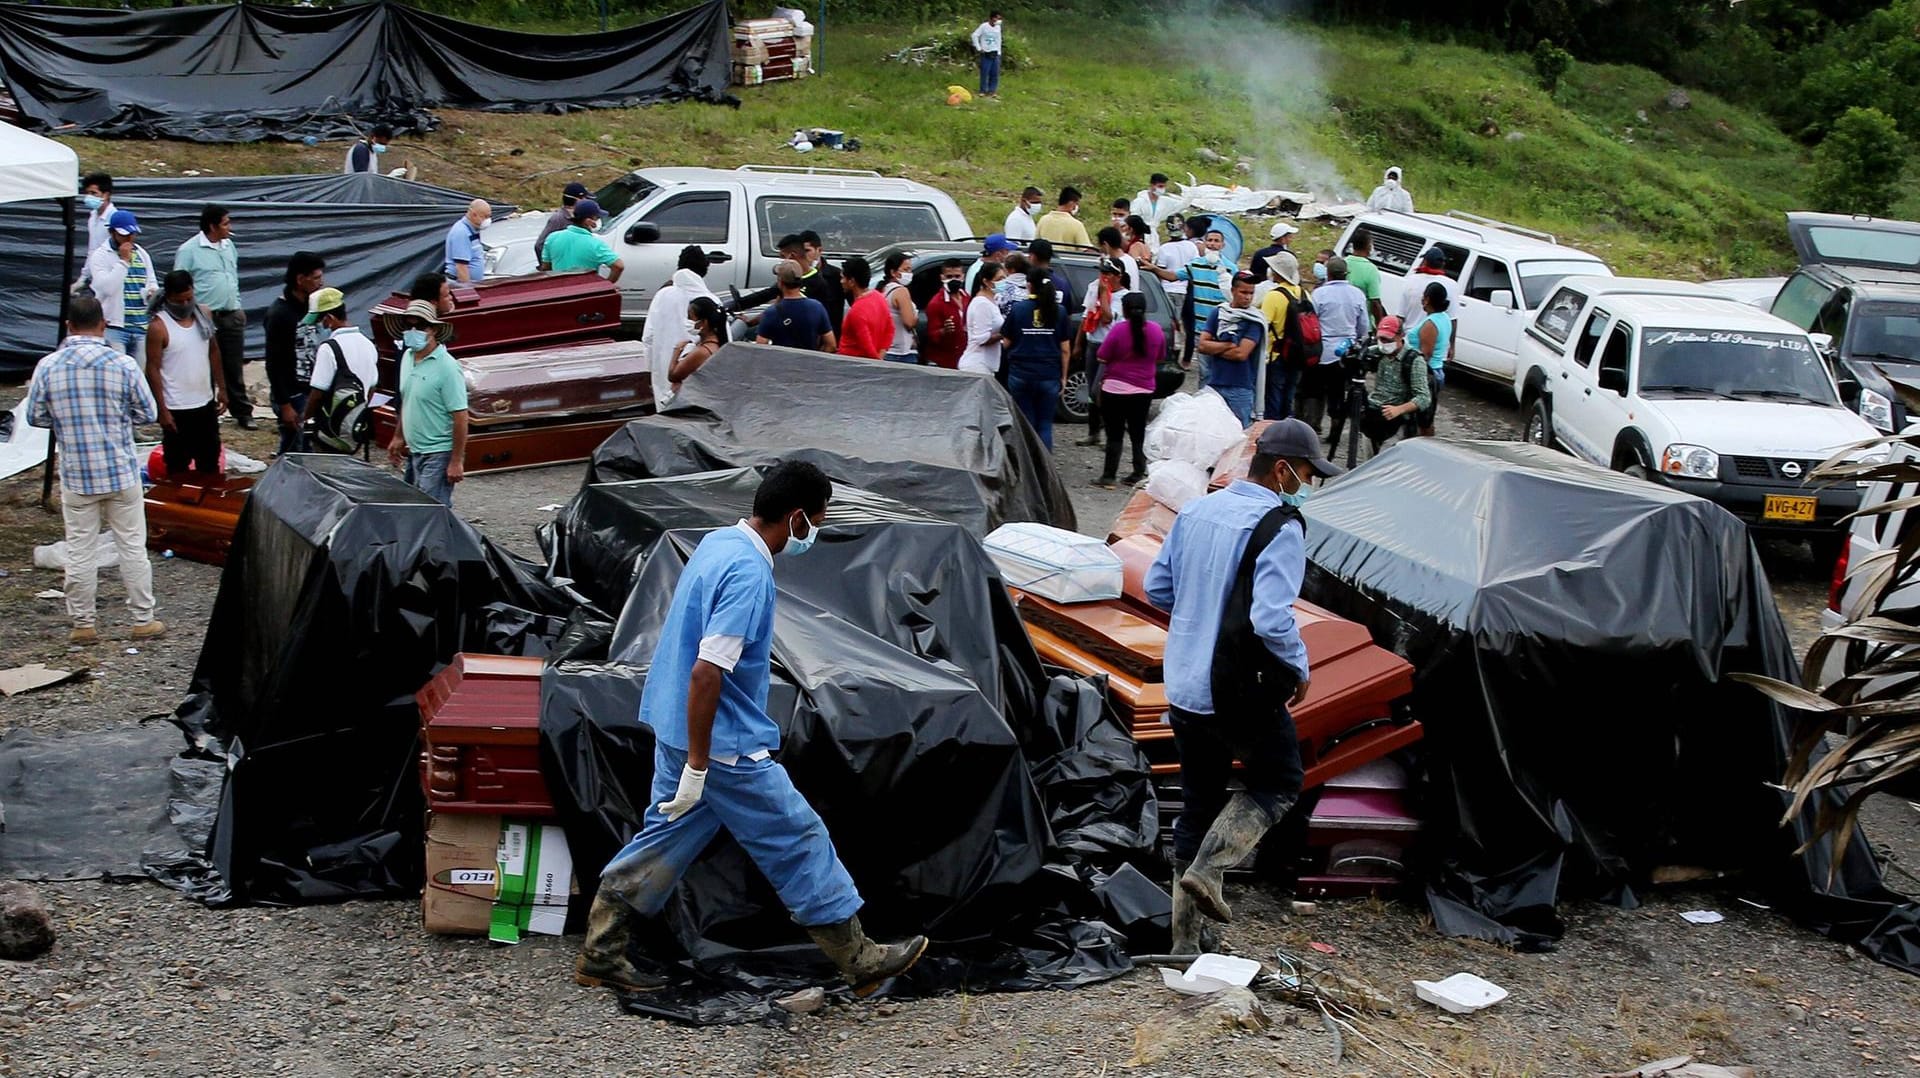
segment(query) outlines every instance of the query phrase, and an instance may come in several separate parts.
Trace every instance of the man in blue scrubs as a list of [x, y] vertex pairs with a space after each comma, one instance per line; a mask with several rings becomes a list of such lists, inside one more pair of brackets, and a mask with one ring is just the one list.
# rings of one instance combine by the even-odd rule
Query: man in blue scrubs
[[806, 553], [819, 535], [832, 489], [830, 480], [813, 464], [789, 460], [769, 471], [755, 495], [752, 517], [705, 537], [682, 572], [643, 690], [639, 716], [656, 737], [654, 785], [641, 832], [604, 868], [575, 975], [579, 984], [638, 992], [664, 986], [664, 979], [637, 969], [628, 956], [633, 913], [658, 915], [686, 870], [724, 827], [767, 877], [792, 915], [862, 997], [913, 966], [929, 944], [923, 935], [899, 944], [878, 944], [865, 937], [856, 914], [864, 902], [837, 855], [826, 827], [772, 755], [780, 748], [780, 728], [766, 712], [776, 593], [772, 559]]
[[[1223, 893], [1223, 873], [1243, 861], [1299, 798], [1303, 775], [1295, 728], [1287, 708], [1304, 700], [1309, 688], [1308, 656], [1292, 611], [1305, 573], [1305, 521], [1299, 511], [1312, 491], [1311, 480], [1340, 474], [1341, 469], [1324, 459], [1317, 433], [1300, 419], [1277, 420], [1259, 434], [1247, 477], [1190, 504], [1180, 513], [1144, 581], [1147, 598], [1170, 614], [1164, 665], [1170, 720], [1180, 758], [1184, 806], [1175, 826], [1173, 856], [1178, 885], [1173, 889], [1172, 954], [1199, 952], [1203, 926], [1197, 914], [1225, 924], [1232, 918]], [[1236, 758], [1244, 765], [1242, 790], [1228, 791]]]

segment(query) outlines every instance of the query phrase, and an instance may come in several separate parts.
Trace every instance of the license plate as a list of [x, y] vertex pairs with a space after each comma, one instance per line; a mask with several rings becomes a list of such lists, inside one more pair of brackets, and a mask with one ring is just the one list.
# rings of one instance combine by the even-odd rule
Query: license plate
[[1817, 505], [1817, 498], [1812, 496], [1766, 495], [1763, 508], [1763, 519], [1793, 522], [1814, 522]]

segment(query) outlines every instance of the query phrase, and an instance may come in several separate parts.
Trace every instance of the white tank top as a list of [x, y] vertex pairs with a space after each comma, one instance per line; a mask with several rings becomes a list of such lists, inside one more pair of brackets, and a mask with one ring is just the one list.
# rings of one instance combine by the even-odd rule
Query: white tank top
[[898, 282], [889, 282], [883, 292], [888, 304], [888, 310], [894, 326], [893, 339], [887, 351], [891, 354], [908, 354], [915, 352], [916, 346], [913, 331], [907, 327], [899, 310], [892, 302], [896, 291], [907, 287]]
[[189, 325], [183, 326], [163, 309], [156, 313], [156, 318], [164, 322], [168, 335], [161, 362], [161, 379], [165, 405], [171, 410], [184, 410], [202, 407], [215, 400], [210, 368], [210, 330], [197, 318]]

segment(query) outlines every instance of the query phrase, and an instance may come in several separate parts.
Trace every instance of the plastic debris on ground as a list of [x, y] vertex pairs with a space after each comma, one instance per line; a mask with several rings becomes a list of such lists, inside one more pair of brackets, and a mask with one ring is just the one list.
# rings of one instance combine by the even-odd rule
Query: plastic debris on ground
[[[1402, 441], [1321, 491], [1308, 504], [1306, 599], [1369, 628], [1375, 640], [1411, 661], [1419, 672], [1411, 705], [1426, 724], [1423, 812], [1429, 907], [1439, 931], [1530, 948], [1548, 948], [1565, 930], [1555, 908], [1562, 901], [1592, 897], [1632, 908], [1657, 866], [1683, 863], [1731, 874], [1803, 922], [1896, 967], [1920, 973], [1920, 906], [1886, 888], [1863, 839], [1830, 882], [1830, 842], [1794, 852], [1811, 838], [1815, 806], [1782, 828], [1785, 795], [1774, 784], [1785, 771], [1791, 723], [1785, 711], [1727, 675], [1745, 671], [1797, 682], [1797, 662], [1745, 524], [1709, 502], [1521, 443]], [[1641, 777], [1630, 797], [1619, 784], [1621, 774]]]
[[1490, 1007], [1506, 999], [1509, 994], [1507, 989], [1471, 973], [1461, 972], [1437, 982], [1418, 980], [1412, 982], [1418, 998], [1454, 1014], [1468, 1014]]
[[1206, 953], [1199, 956], [1182, 972], [1164, 966], [1161, 970], [1163, 983], [1169, 988], [1182, 994], [1191, 995], [1208, 994], [1235, 987], [1246, 988], [1264, 970], [1259, 962], [1251, 959], [1214, 953]]
[[1715, 911], [1705, 910], [1683, 911], [1680, 917], [1693, 925], [1706, 925], [1715, 924], [1725, 921], [1725, 916]]
[[1245, 437], [1245, 429], [1216, 391], [1205, 389], [1192, 394], [1176, 393], [1164, 401], [1158, 414], [1147, 427], [1144, 442], [1145, 454], [1153, 461], [1178, 460], [1202, 469], [1212, 468], [1222, 455], [1242, 442]]
[[1743, 1066], [1721, 1066], [1697, 1061], [1691, 1055], [1669, 1058], [1646, 1064], [1628, 1071], [1609, 1073], [1599, 1078], [1758, 1078], [1759, 1073], [1754, 1068]]
[[9, 697], [57, 685], [70, 680], [83, 679], [88, 675], [85, 668], [75, 671], [48, 668], [44, 663], [35, 663], [0, 671], [0, 694]]

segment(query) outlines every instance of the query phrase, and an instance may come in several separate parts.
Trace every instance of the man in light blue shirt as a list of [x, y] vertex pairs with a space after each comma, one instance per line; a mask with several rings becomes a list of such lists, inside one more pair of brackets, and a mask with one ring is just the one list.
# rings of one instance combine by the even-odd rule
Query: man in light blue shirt
[[474, 199], [465, 214], [450, 227], [445, 242], [444, 273], [447, 278], [464, 283], [479, 283], [485, 278], [485, 250], [480, 238], [483, 230], [491, 223], [491, 206], [483, 199]]
[[200, 231], [178, 246], [173, 269], [192, 274], [196, 300], [212, 312], [217, 346], [219, 350], [228, 397], [228, 411], [239, 428], [253, 430], [252, 406], [244, 378], [246, 316], [243, 308], [230, 213], [221, 204], [204, 205], [199, 218]]
[[[1180, 758], [1184, 805], [1175, 827], [1173, 857], [1179, 884], [1174, 888], [1173, 953], [1196, 953], [1200, 940], [1199, 913], [1225, 924], [1232, 918], [1223, 893], [1223, 873], [1243, 861], [1298, 799], [1303, 775], [1295, 730], [1287, 707], [1304, 699], [1310, 687], [1308, 657], [1292, 611], [1305, 573], [1304, 520], [1298, 511], [1311, 492], [1311, 480], [1339, 475], [1342, 470], [1324, 459], [1317, 434], [1301, 420], [1285, 418], [1262, 430], [1246, 478], [1190, 504], [1181, 512], [1144, 581], [1148, 601], [1171, 613], [1164, 660], [1166, 696]], [[1244, 790], [1228, 793], [1236, 757], [1244, 766]]]
[[664, 979], [640, 970], [628, 956], [634, 910], [651, 917], [663, 909], [683, 874], [724, 827], [772, 883], [781, 900], [861, 997], [915, 964], [929, 943], [924, 936], [888, 946], [867, 939], [856, 915], [864, 901], [838, 857], [825, 825], [772, 756], [780, 747], [779, 725], [766, 713], [776, 597], [774, 555], [802, 555], [817, 540], [831, 495], [831, 481], [813, 464], [789, 460], [770, 471], [755, 494], [752, 517], [706, 535], [682, 571], [643, 688], [639, 720], [653, 730], [656, 743], [652, 793], [640, 833], [606, 865], [593, 904], [575, 979], [583, 985], [639, 992], [664, 986]]

